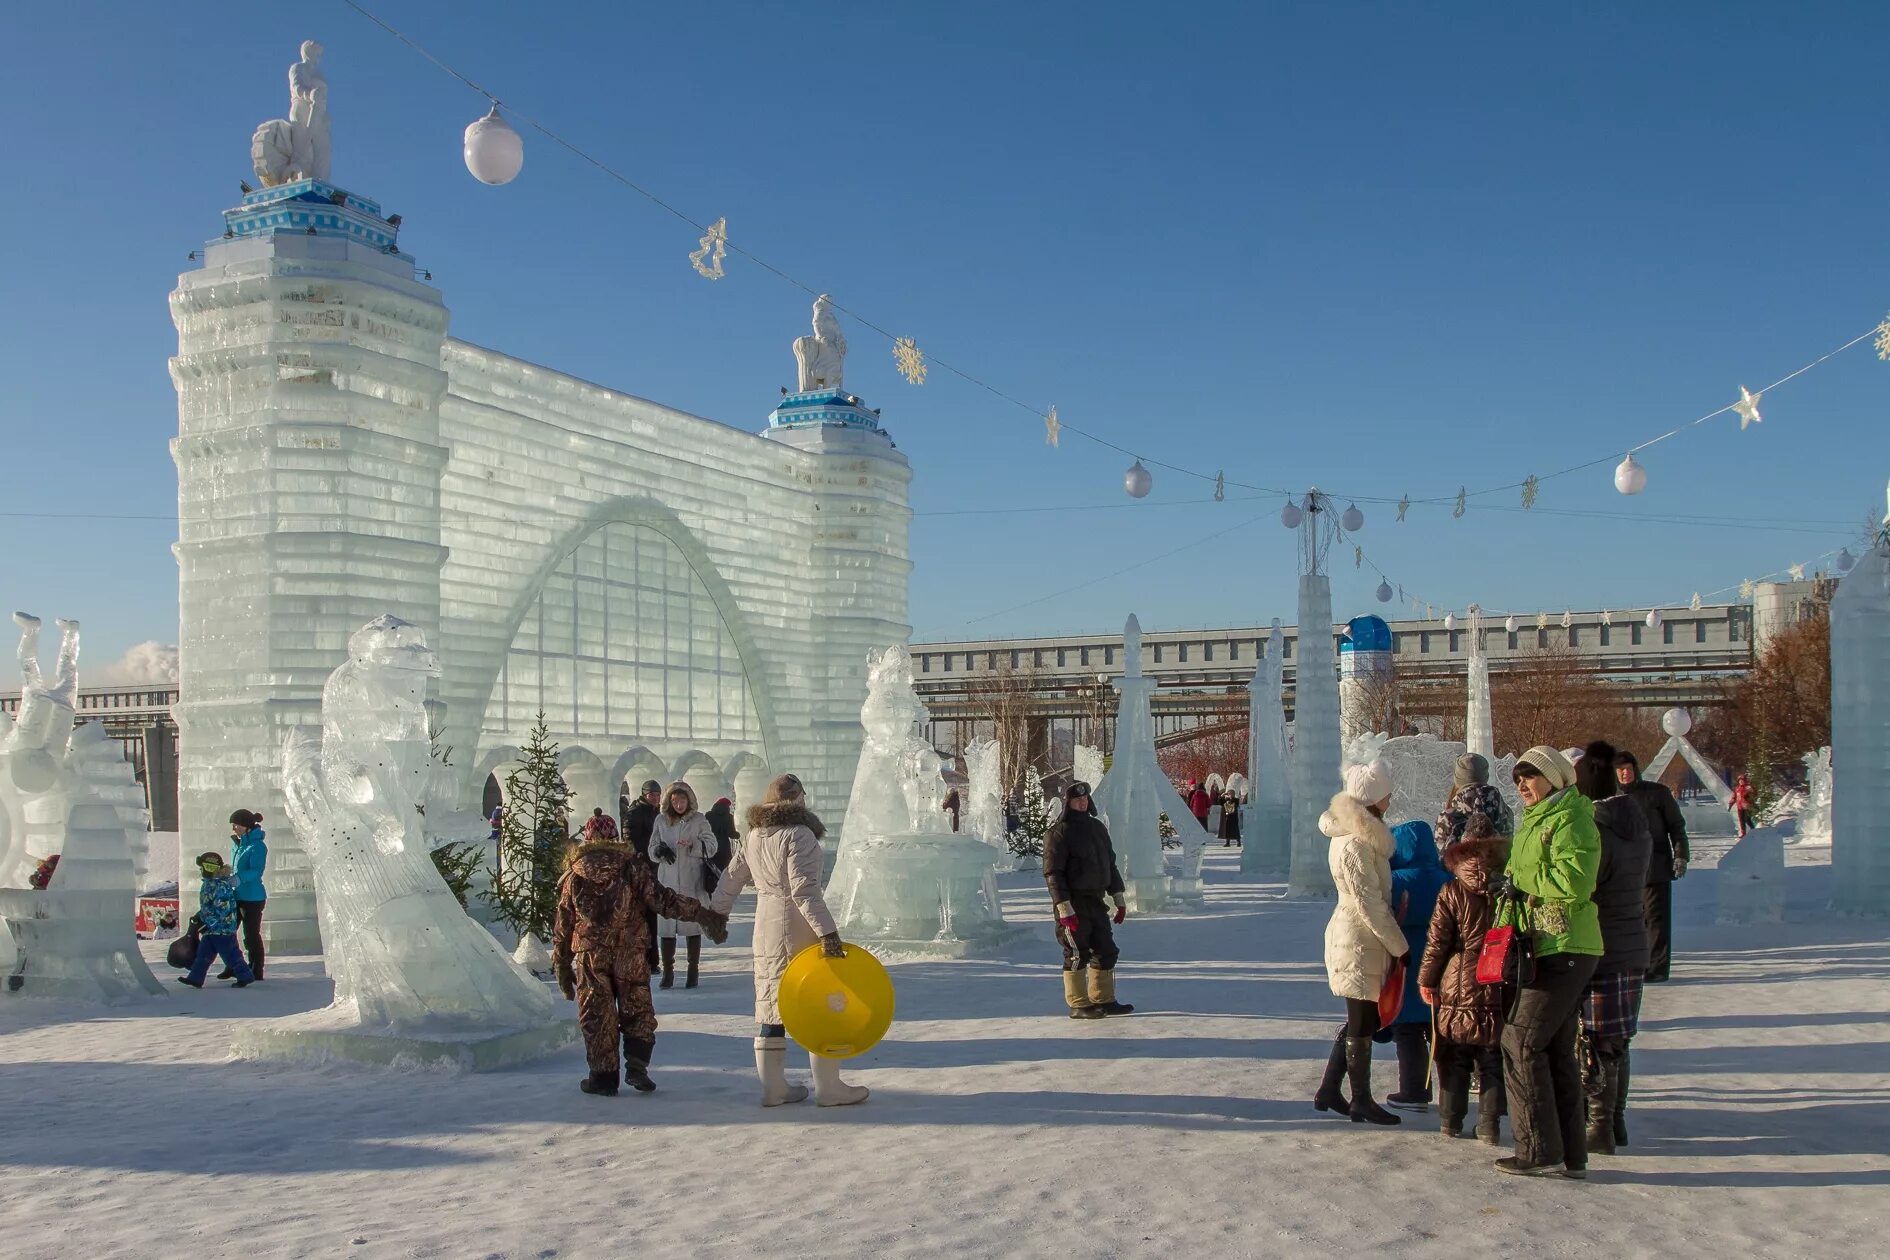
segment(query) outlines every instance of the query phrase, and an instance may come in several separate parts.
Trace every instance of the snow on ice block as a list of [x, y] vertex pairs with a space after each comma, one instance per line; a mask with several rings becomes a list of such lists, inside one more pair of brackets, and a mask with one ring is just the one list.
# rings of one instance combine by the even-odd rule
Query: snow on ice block
[[1748, 832], [1720, 861], [1717, 868], [1717, 921], [1726, 924], [1773, 923], [1783, 921], [1785, 901], [1785, 867], [1782, 834], [1774, 828], [1757, 828]]
[[446, 1068], [472, 1072], [493, 1071], [525, 1063], [574, 1042], [578, 1031], [574, 1019], [508, 1030], [496, 1030], [482, 1023], [473, 1029], [443, 1026], [436, 1028], [366, 1027], [355, 1022], [345, 1011], [330, 1007], [278, 1019], [235, 1024], [231, 1048], [238, 1058], [295, 1062], [319, 1065], [338, 1061], [399, 1069], [417, 1067]]

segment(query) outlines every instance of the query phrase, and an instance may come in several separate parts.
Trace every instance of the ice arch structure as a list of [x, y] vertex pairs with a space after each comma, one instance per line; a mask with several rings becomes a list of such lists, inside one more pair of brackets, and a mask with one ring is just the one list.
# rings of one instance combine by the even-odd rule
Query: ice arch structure
[[[434, 723], [452, 754], [461, 808], [476, 810], [488, 772], [504, 778], [540, 706], [561, 749], [583, 813], [612, 801], [621, 782], [687, 777], [702, 794], [757, 793], [768, 772], [796, 772], [837, 836], [860, 746], [867, 648], [906, 640], [910, 468], [858, 397], [837, 388], [782, 397], [757, 435], [450, 338], [441, 291], [420, 281], [375, 203], [316, 180], [251, 195], [170, 296], [180, 346], [170, 365], [180, 404], [173, 453], [179, 476], [181, 834], [201, 848], [239, 805], [270, 817], [270, 930], [276, 949], [316, 947], [314, 885], [282, 805], [274, 754], [287, 728], [318, 722], [321, 687], [360, 624], [387, 613], [422, 627], [444, 662]], [[324, 224], [333, 216], [369, 222], [377, 242], [338, 238]]]

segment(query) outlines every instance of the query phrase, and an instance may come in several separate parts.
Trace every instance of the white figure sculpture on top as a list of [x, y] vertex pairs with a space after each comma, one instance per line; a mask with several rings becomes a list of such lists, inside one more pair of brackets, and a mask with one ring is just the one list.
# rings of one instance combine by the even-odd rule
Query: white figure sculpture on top
[[813, 306], [813, 335], [796, 338], [793, 348], [799, 368], [799, 392], [842, 387], [847, 345], [832, 307], [830, 295], [821, 294]]
[[289, 68], [290, 106], [288, 118], [267, 121], [255, 131], [252, 142], [252, 157], [255, 173], [266, 188], [302, 179], [328, 180], [331, 168], [330, 126], [327, 105], [327, 83], [318, 65], [324, 46], [310, 39], [300, 44], [301, 59]]

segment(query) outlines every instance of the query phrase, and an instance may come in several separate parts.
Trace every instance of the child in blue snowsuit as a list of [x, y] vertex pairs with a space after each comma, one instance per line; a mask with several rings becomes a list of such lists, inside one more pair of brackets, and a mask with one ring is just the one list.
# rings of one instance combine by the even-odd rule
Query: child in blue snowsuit
[[234, 987], [241, 988], [253, 983], [254, 975], [238, 947], [236, 934], [238, 919], [236, 873], [217, 852], [201, 853], [196, 864], [203, 877], [200, 892], [199, 919], [202, 925], [195, 959], [186, 977], [179, 977], [179, 983], [201, 989], [210, 965], [220, 957], [235, 979]]

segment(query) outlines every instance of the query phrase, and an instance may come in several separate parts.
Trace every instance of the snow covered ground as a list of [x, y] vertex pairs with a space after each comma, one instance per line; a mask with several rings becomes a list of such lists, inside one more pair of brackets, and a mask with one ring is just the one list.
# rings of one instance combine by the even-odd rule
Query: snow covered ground
[[745, 922], [730, 947], [714, 948], [703, 989], [659, 994], [658, 1094], [598, 1100], [579, 1094], [576, 1047], [524, 1069], [476, 1077], [230, 1063], [229, 1021], [324, 1005], [329, 988], [314, 959], [272, 961], [267, 983], [241, 992], [219, 987], [124, 1011], [0, 1000], [0, 1252], [11, 1258], [152, 1256], [547, 1257], [668, 1256], [1322, 1256], [1396, 1250], [1402, 1257], [1880, 1255], [1890, 1187], [1890, 945], [1883, 925], [1832, 921], [1825, 912], [1829, 869], [1815, 853], [1791, 855], [1792, 923], [1761, 931], [1712, 927], [1712, 854], [1679, 886], [1676, 982], [1651, 988], [1635, 1058], [1632, 1146], [1581, 1183], [1505, 1179], [1489, 1170], [1492, 1148], [1440, 1138], [1429, 1115], [1379, 1131], [1316, 1114], [1307, 1105], [1335, 1018], [1318, 961], [1325, 906], [1281, 901], [1279, 888], [1240, 882], [1229, 851], [1211, 851], [1206, 914], [1128, 922], [1120, 987], [1136, 1016], [1084, 1024], [1065, 1018], [1041, 888], [1026, 875], [1005, 876], [1013, 913], [1035, 927], [1003, 960], [898, 964], [900, 1017], [889, 1040], [849, 1070], [875, 1093], [860, 1109], [755, 1106]]

